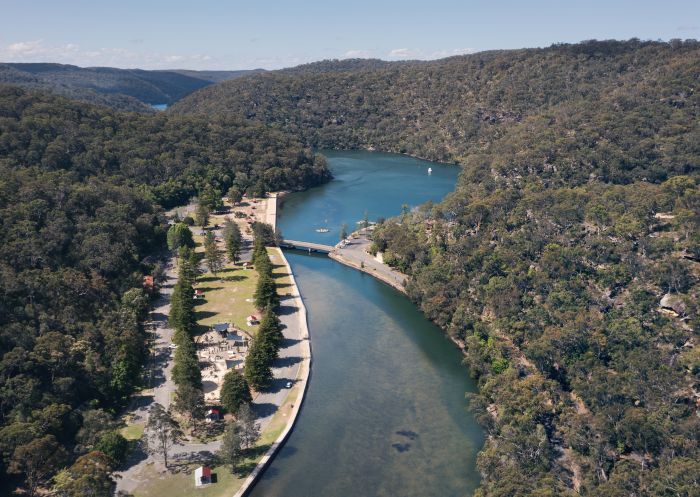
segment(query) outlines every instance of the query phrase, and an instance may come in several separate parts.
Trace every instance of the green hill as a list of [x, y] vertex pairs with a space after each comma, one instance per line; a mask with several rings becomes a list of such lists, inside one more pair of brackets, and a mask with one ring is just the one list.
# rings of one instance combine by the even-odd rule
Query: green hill
[[700, 470], [700, 373], [698, 301], [700, 269], [700, 91], [700, 43], [695, 41], [645, 42], [594, 41], [536, 49], [486, 52], [429, 62], [386, 63], [330, 61], [233, 80], [199, 90], [173, 105], [173, 113], [222, 113], [268, 124], [296, 134], [308, 145], [321, 148], [362, 148], [404, 153], [463, 166], [456, 190], [439, 204], [425, 206], [378, 226], [373, 249], [383, 251], [385, 260], [410, 274], [409, 295], [424, 312], [464, 347], [469, 368], [479, 380], [480, 390], [470, 404], [489, 434], [477, 464], [483, 478], [478, 497], [591, 495], [598, 496], [697, 496]]
[[3, 232], [0, 248], [0, 495], [10, 495], [19, 484], [38, 484], [49, 489], [54, 473], [93, 449], [101, 436], [118, 429], [113, 414], [125, 406], [135, 388], [143, 385], [143, 367], [149, 354], [146, 328], [148, 297], [143, 290], [143, 274], [154, 274], [158, 254], [163, 252], [168, 224], [163, 208], [186, 202], [192, 195], [217, 200], [234, 184], [241, 192], [260, 194], [266, 190], [306, 188], [330, 178], [323, 158], [313, 154], [294, 138], [260, 124], [237, 120], [156, 114], [122, 113], [48, 94], [0, 84], [0, 223]]

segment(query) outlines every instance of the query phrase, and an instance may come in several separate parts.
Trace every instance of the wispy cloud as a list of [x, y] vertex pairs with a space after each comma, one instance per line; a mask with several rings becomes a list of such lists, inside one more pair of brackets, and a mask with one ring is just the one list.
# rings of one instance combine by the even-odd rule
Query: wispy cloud
[[192, 68], [210, 68], [214, 60], [211, 56], [204, 54], [165, 54], [150, 52], [137, 51], [121, 48], [102, 48], [90, 50], [84, 49], [77, 44], [70, 43], [61, 45], [50, 45], [41, 40], [30, 40], [11, 43], [0, 47], [0, 61], [9, 62], [53, 62], [86, 66], [105, 66], [129, 68], [137, 67], [154, 69], [183, 67]]
[[388, 54], [388, 57], [393, 58], [406, 58], [415, 57], [416, 51], [406, 48], [399, 48], [391, 50]]
[[349, 50], [344, 54], [343, 58], [370, 58], [374, 57], [373, 51], [368, 50], [352, 49], [354, 50]]
[[414, 59], [429, 60], [442, 58], [451, 56], [468, 54], [474, 52], [474, 49], [470, 48], [457, 48], [445, 50], [428, 50], [408, 48], [397, 48], [391, 50], [387, 53], [387, 57], [394, 60], [405, 59]]

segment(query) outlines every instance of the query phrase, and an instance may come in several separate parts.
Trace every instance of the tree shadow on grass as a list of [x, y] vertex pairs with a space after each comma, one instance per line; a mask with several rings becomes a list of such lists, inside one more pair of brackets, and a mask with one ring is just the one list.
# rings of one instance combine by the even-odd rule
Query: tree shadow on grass
[[199, 324], [194, 327], [193, 332], [194, 336], [201, 335], [210, 331], [210, 326], [204, 325], [199, 325]]
[[195, 314], [195, 320], [200, 321], [217, 315], [217, 313], [209, 311], [196, 311]]
[[217, 273], [217, 275], [199, 277], [197, 281], [200, 283], [219, 282], [224, 281], [229, 282], [233, 282], [244, 281], [249, 277], [242, 275], [224, 275], [221, 273]]
[[[257, 446], [244, 450], [243, 454], [248, 460], [237, 465], [235, 472], [238, 476], [247, 476], [254, 470], [257, 465], [257, 459], [265, 454], [272, 446], [272, 444], [265, 444], [263, 445]], [[264, 473], [268, 476], [276, 473], [269, 473], [272, 467], [268, 466]]]
[[198, 287], [197, 290], [201, 290], [205, 295], [208, 292], [210, 292], [222, 289], [224, 287], [216, 286], [213, 286], [209, 287]]

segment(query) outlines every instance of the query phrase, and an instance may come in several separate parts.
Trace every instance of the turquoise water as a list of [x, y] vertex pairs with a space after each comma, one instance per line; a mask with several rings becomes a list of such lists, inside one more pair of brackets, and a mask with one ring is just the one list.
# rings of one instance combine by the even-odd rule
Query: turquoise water
[[[286, 238], [334, 245], [339, 239], [340, 226], [346, 222], [349, 232], [354, 229], [366, 210], [370, 220], [397, 215], [401, 212], [402, 205], [415, 206], [430, 200], [437, 202], [454, 189], [459, 170], [457, 166], [433, 163], [400, 155], [360, 151], [324, 151], [335, 179], [327, 184], [285, 197], [278, 212], [278, 226]], [[331, 230], [326, 233], [315, 232], [319, 227]], [[432, 168], [432, 173], [428, 175], [428, 168]]]
[[[367, 497], [371, 496], [426, 497], [470, 496], [479, 482], [475, 466], [476, 455], [483, 442], [483, 433], [466, 408], [465, 393], [476, 389], [461, 362], [461, 353], [403, 295], [367, 275], [325, 258], [292, 251], [286, 253], [296, 277], [308, 312], [313, 358], [311, 381], [297, 425], [289, 439], [250, 494], [257, 497]], [[448, 167], [385, 154], [351, 152], [328, 154], [338, 182], [288, 197], [282, 229], [292, 233], [307, 233], [309, 208], [296, 197], [307, 198], [317, 206], [336, 205], [332, 220], [354, 219], [357, 209], [369, 208], [383, 217], [399, 211], [407, 196], [420, 203], [419, 188], [425, 197], [437, 200], [454, 186], [457, 170], [435, 172]], [[367, 197], [368, 191], [380, 192], [379, 176], [390, 191], [377, 198]], [[432, 183], [417, 171], [429, 164], [437, 181]], [[411, 194], [399, 196], [398, 183], [411, 188]], [[375, 157], [381, 172], [367, 173]], [[424, 185], [437, 184], [436, 193]]]

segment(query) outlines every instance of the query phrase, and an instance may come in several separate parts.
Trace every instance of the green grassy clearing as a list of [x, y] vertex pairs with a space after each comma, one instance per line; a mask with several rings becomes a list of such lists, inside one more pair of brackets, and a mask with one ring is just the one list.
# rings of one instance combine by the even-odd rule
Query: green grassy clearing
[[239, 489], [245, 479], [257, 464], [271, 445], [283, 431], [294, 404], [299, 395], [301, 387], [297, 385], [291, 389], [283, 405], [273, 417], [262, 434], [260, 439], [255, 447], [251, 449], [251, 456], [241, 462], [238, 474], [232, 474], [230, 468], [225, 466], [213, 466], [211, 471], [217, 475], [217, 483], [201, 488], [195, 488], [193, 472], [198, 465], [194, 464], [179, 466], [176, 473], [157, 473], [152, 465], [147, 466], [138, 477], [146, 482], [133, 492], [136, 497], [186, 497], [194, 495], [208, 497], [230, 497]]
[[139, 440], [142, 436], [144, 431], [145, 425], [144, 423], [133, 423], [135, 424], [130, 424], [125, 427], [121, 429], [121, 434], [128, 440]]

